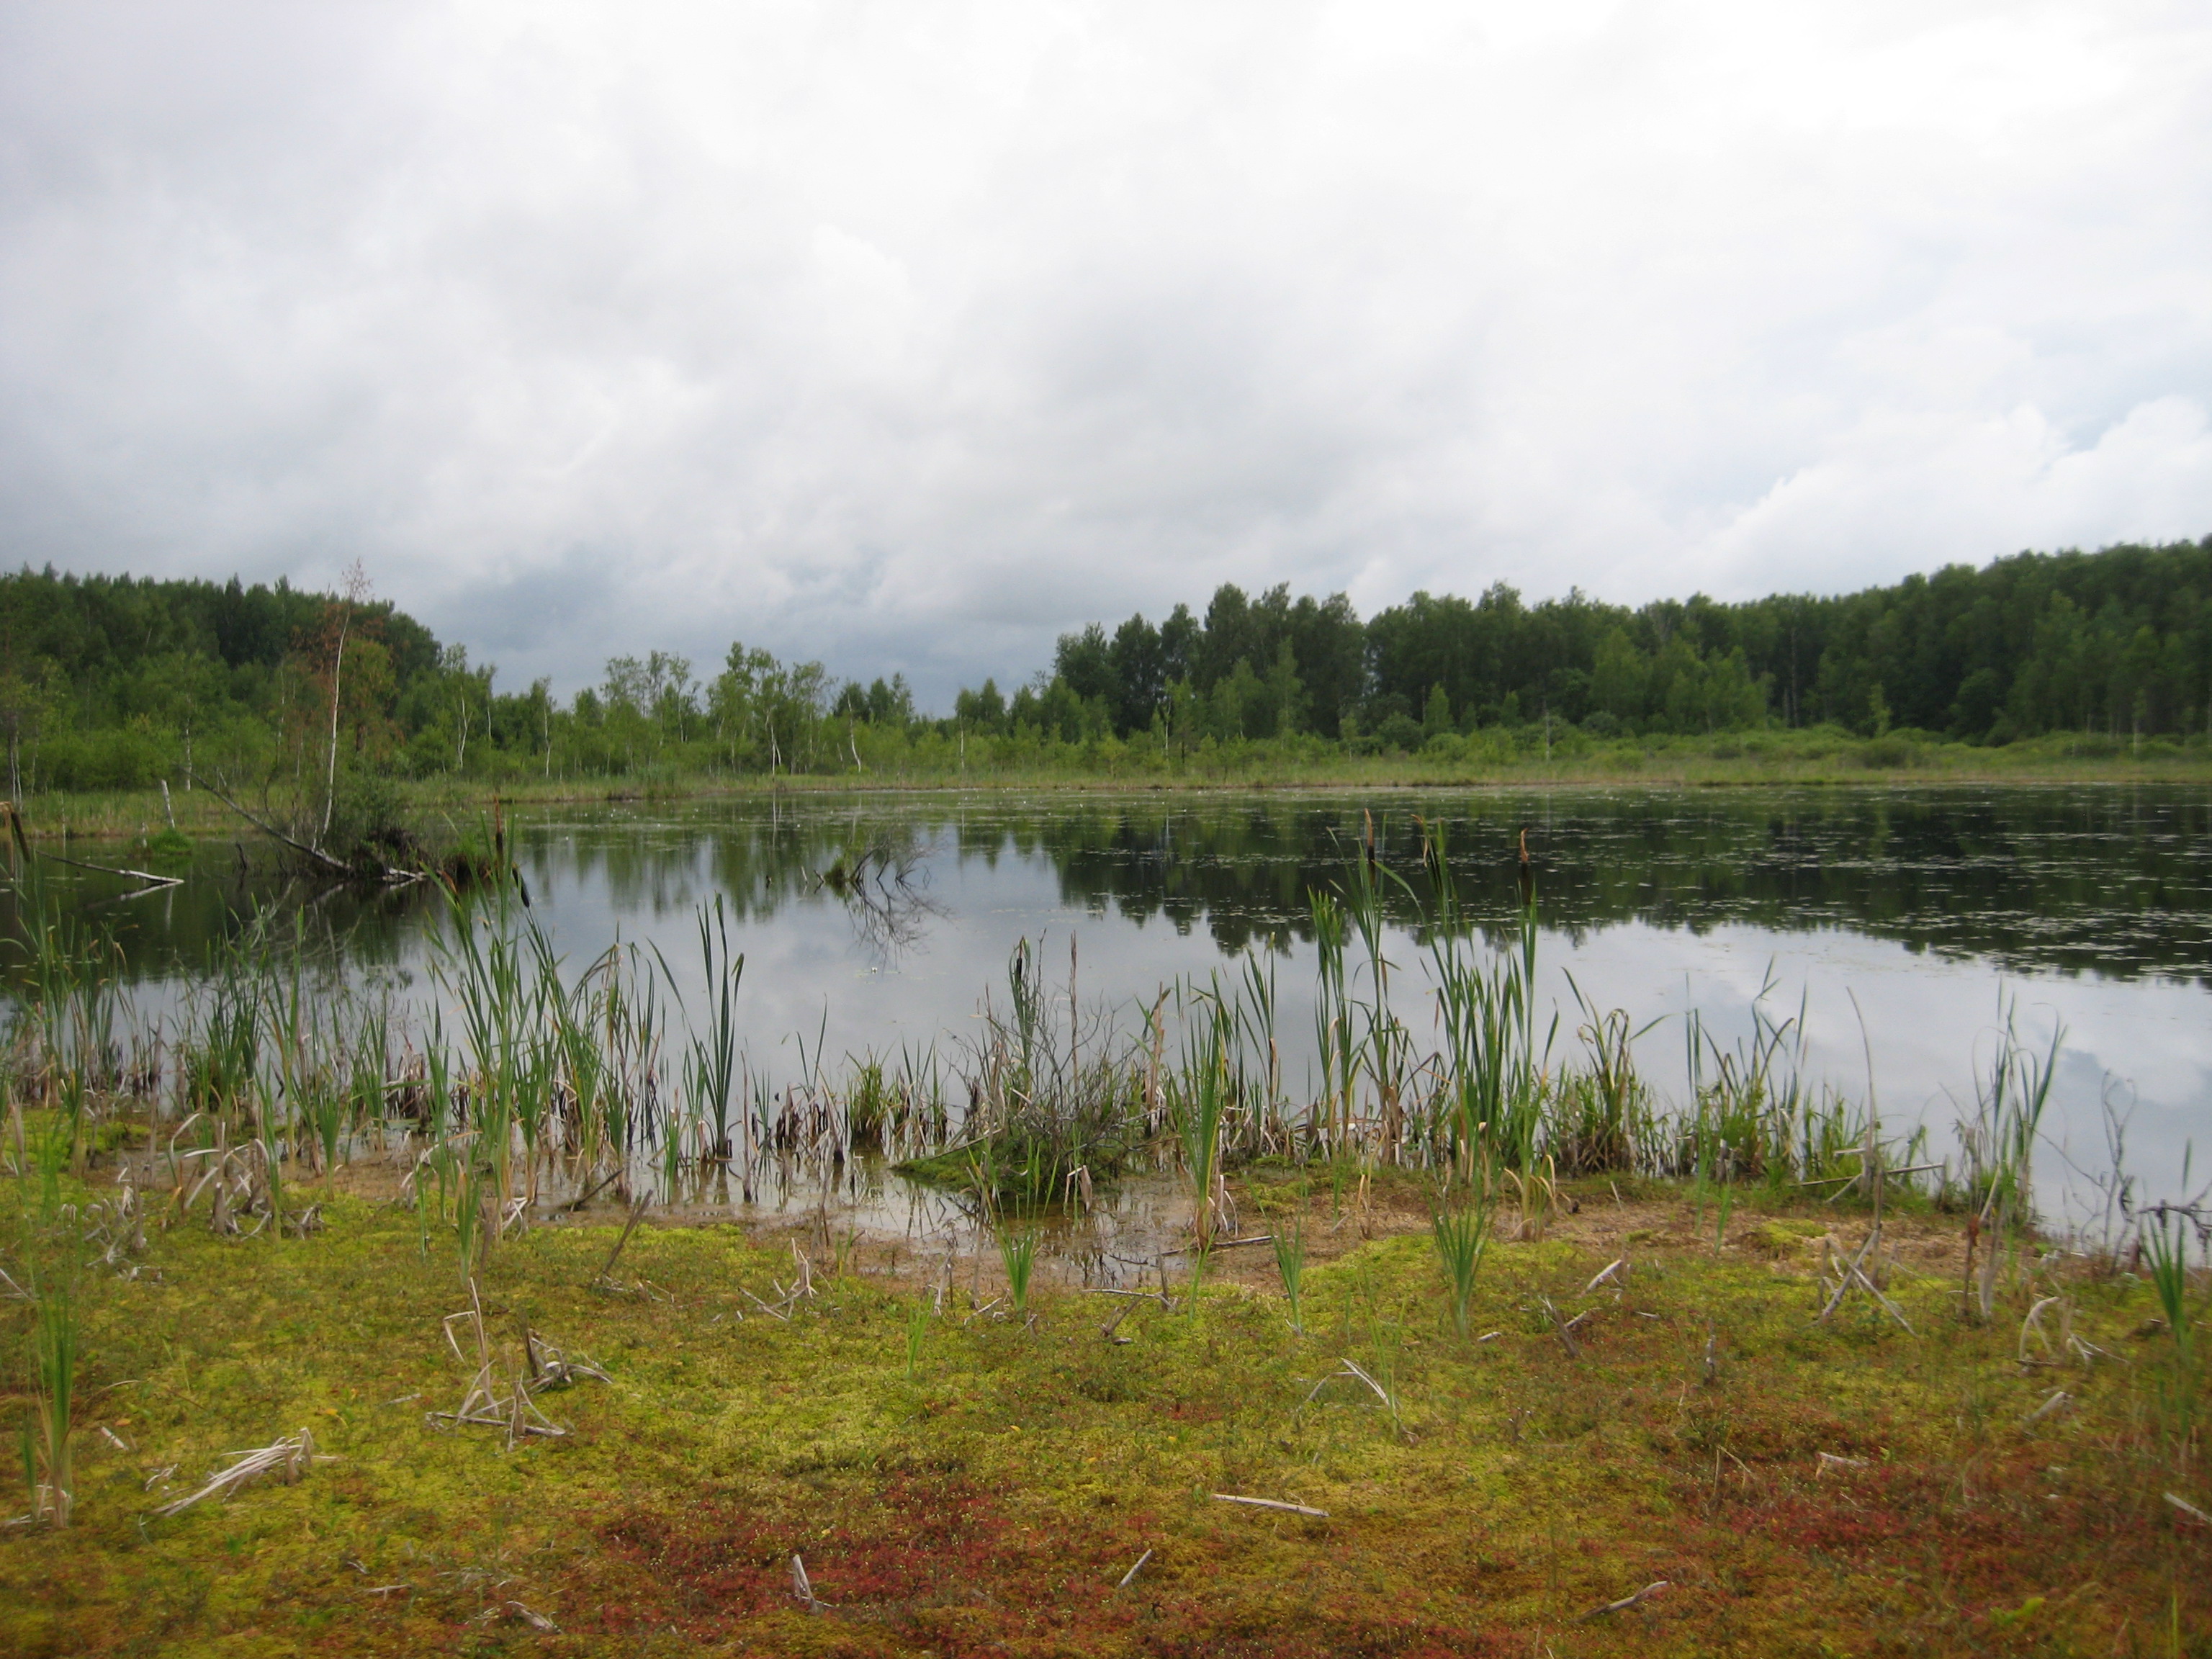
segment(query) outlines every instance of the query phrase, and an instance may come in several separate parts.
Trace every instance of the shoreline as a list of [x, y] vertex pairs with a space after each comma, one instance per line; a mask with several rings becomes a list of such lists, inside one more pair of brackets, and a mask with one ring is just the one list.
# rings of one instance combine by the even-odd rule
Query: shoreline
[[[1790, 757], [1768, 764], [1700, 755], [1666, 757], [1666, 763], [1478, 767], [1437, 766], [1413, 757], [1334, 768], [1255, 767], [1249, 770], [1079, 772], [1054, 769], [998, 770], [970, 774], [805, 775], [775, 778], [696, 774], [672, 778], [572, 780], [493, 779], [401, 781], [396, 787], [403, 811], [419, 816], [489, 813], [495, 807], [661, 805], [819, 797], [1047, 794], [1070, 797], [1449, 792], [1595, 791], [1913, 790], [1945, 788], [2212, 787], [2212, 754], [2185, 753], [2142, 760], [2039, 757], [2014, 766], [1950, 763], [1845, 770]], [[207, 836], [234, 830], [260, 834], [206, 791], [179, 788], [165, 801], [159, 790], [32, 795], [22, 805], [21, 827], [30, 841], [131, 840], [157, 833], [173, 820], [179, 833]]]

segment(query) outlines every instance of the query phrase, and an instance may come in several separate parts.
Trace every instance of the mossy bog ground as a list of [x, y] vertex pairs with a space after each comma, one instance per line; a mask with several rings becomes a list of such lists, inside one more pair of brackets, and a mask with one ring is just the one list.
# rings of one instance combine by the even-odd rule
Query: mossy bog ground
[[[1800, 1654], [2212, 1652], [2212, 1533], [2163, 1494], [2212, 1507], [2175, 1440], [2166, 1337], [2132, 1278], [2063, 1257], [2016, 1285], [1989, 1327], [1962, 1312], [1963, 1230], [1936, 1218], [1899, 1220], [1889, 1291], [1917, 1335], [1858, 1296], [1817, 1324], [1816, 1235], [1863, 1236], [1865, 1217], [1737, 1211], [1717, 1250], [1713, 1212], [1658, 1188], [1615, 1197], [1601, 1181], [1544, 1241], [1492, 1246], [1465, 1336], [1455, 1331], [1434, 1249], [1409, 1205], [1354, 1213], [1279, 1186], [1245, 1196], [1271, 1225], [1304, 1209], [1315, 1249], [1296, 1332], [1263, 1248], [1223, 1256], [1197, 1306], [1083, 1293], [1038, 1279], [1032, 1322], [1003, 1316], [993, 1274], [963, 1263], [938, 1313], [935, 1258], [866, 1247], [778, 1318], [793, 1249], [726, 1227], [642, 1227], [616, 1266], [621, 1289], [590, 1288], [616, 1237], [607, 1225], [544, 1225], [502, 1244], [478, 1280], [503, 1387], [527, 1324], [609, 1376], [538, 1397], [565, 1435], [514, 1444], [491, 1426], [441, 1427], [475, 1370], [449, 1347], [440, 1322], [469, 1304], [449, 1232], [424, 1242], [413, 1213], [339, 1196], [316, 1237], [219, 1240], [197, 1221], [150, 1235], [140, 1276], [85, 1279], [76, 1523], [0, 1531], [0, 1650], [12, 1655], [503, 1652], [556, 1654]], [[246, 1449], [307, 1428], [331, 1462], [164, 1519], [151, 1514]], [[2065, 1296], [2088, 1362], [2020, 1363], [2027, 1297]], [[10, 1422], [27, 1408], [21, 1304], [5, 1310]], [[1306, 1506], [1324, 1516], [1220, 1502], [1219, 1492]], [[803, 1559], [816, 1605], [795, 1592], [792, 1557]]]

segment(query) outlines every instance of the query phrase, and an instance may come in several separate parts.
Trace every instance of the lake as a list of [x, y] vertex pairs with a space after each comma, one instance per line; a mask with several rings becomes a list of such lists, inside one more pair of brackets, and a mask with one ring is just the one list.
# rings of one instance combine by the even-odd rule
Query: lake
[[[1371, 825], [1378, 858], [1419, 891], [1423, 824], [1442, 825], [1462, 902], [1504, 931], [1518, 916], [1518, 848], [1525, 830], [1541, 917], [1540, 1004], [1560, 1056], [1579, 1053], [1577, 999], [1630, 1012], [1643, 1072], [1678, 1098], [1687, 1089], [1692, 1012], [1710, 1052], [1747, 1039], [1758, 1006], [1772, 1020], [1802, 1018], [1800, 1065], [1856, 1099], [1872, 1091], [1887, 1122], [1925, 1121], [1938, 1152], [2008, 1018], [2032, 1048], [2061, 1036], [2039, 1184], [2051, 1206], [2084, 1202], [2069, 1172], [2110, 1170], [2112, 1125], [2124, 1124], [2124, 1164], [2150, 1196], [2179, 1195], [2193, 1142], [2212, 1146], [2212, 790], [2123, 787], [1663, 790], [1626, 787], [1527, 791], [1405, 790], [1363, 793], [818, 793], [532, 809], [508, 825], [534, 913], [572, 963], [624, 939], [658, 947], [687, 999], [698, 997], [696, 907], [720, 894], [744, 965], [738, 1005], [751, 1070], [795, 1076], [813, 1057], [953, 1049], [973, 1033], [987, 988], [1004, 999], [1009, 956], [1026, 939], [1065, 997], [1071, 967], [1079, 1000], [1114, 1006], [1132, 1028], [1164, 984], [1273, 964], [1287, 1083], [1299, 1098], [1314, 1065], [1312, 890], [1340, 882]], [[185, 886], [135, 897], [110, 877], [57, 870], [71, 903], [115, 927], [134, 996], [153, 1009], [255, 905], [275, 906], [331, 946], [350, 969], [426, 1001], [428, 953], [443, 908], [422, 892], [368, 896], [283, 881], [252, 843], [204, 845]], [[1422, 1032], [1423, 951], [1412, 894], [1392, 900], [1397, 1006]]]

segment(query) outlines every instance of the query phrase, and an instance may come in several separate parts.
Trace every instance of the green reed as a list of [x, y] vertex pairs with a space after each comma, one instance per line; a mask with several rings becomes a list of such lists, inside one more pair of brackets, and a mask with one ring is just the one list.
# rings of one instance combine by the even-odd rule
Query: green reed
[[33, 1392], [31, 1413], [21, 1433], [25, 1481], [31, 1491], [33, 1515], [68, 1527], [75, 1504], [72, 1446], [74, 1393], [79, 1359], [80, 1333], [75, 1287], [64, 1277], [33, 1277], [29, 1286], [34, 1304], [31, 1344]]
[[1316, 947], [1316, 1038], [1321, 1068], [1321, 1095], [1316, 1108], [1319, 1121], [1310, 1125], [1316, 1139], [1331, 1145], [1340, 1144], [1349, 1133], [1353, 1081], [1350, 1041], [1351, 1017], [1345, 969], [1347, 925], [1341, 904], [1332, 892], [1309, 889], [1308, 901]]
[[1410, 895], [1407, 883], [1381, 863], [1376, 849], [1376, 827], [1369, 815], [1363, 848], [1351, 862], [1349, 887], [1343, 896], [1345, 908], [1364, 954], [1369, 999], [1357, 1006], [1364, 1018], [1359, 1062], [1374, 1090], [1376, 1130], [1382, 1156], [1395, 1160], [1404, 1136], [1405, 1080], [1410, 1066], [1411, 1037], [1391, 1006], [1390, 976], [1394, 965], [1385, 953], [1387, 928], [1385, 891], [1391, 885]]
[[1462, 1188], [1458, 1200], [1441, 1197], [1431, 1210], [1431, 1237], [1449, 1286], [1454, 1327], [1462, 1337], [1468, 1335], [1469, 1309], [1489, 1239], [1493, 1208], [1492, 1197], [1486, 1181]]
[[[684, 1060], [684, 1098], [693, 1116], [709, 1132], [706, 1157], [726, 1164], [734, 1155], [729, 1127], [738, 1065], [735, 1000], [744, 967], [744, 957], [730, 951], [724, 901], [719, 893], [697, 909], [696, 919], [707, 999], [704, 1032], [687, 1030], [690, 1042]], [[664, 957], [659, 958], [662, 971], [681, 1012], [681, 990]]]
[[1027, 1315], [1030, 1288], [1037, 1243], [1036, 1233], [1030, 1229], [1002, 1229], [997, 1242], [1008, 1286], [1009, 1297], [1017, 1316]]
[[2178, 1473], [2185, 1473], [2193, 1449], [2199, 1384], [2196, 1351], [2195, 1312], [2190, 1293], [2188, 1258], [2189, 1225], [2185, 1216], [2162, 1210], [2153, 1218], [2146, 1217], [2139, 1230], [2143, 1260], [2161, 1307], [2168, 1340], [2168, 1362], [2160, 1388], [2161, 1412], [2169, 1443], [2174, 1448]]
[[926, 1302], [918, 1299], [908, 1309], [905, 1334], [905, 1380], [911, 1384], [915, 1378], [931, 1316], [929, 1306]]
[[1170, 1090], [1171, 1109], [1178, 1123], [1185, 1167], [1193, 1194], [1193, 1225], [1200, 1255], [1211, 1246], [1222, 1220], [1222, 1127], [1229, 1108], [1231, 1091], [1227, 1067], [1227, 1020], [1216, 1001], [1203, 1036], [1203, 1056], [1197, 1064], [1185, 1066]]
[[1299, 1208], [1285, 1224], [1277, 1224], [1273, 1241], [1273, 1255], [1289, 1307], [1292, 1330], [1303, 1336], [1302, 1291], [1306, 1255], [1306, 1243], [1304, 1222], [1304, 1192], [1302, 1187], [1298, 1195]]
[[1977, 1076], [1974, 1117], [1958, 1127], [1966, 1161], [1964, 1198], [1988, 1244], [1974, 1297], [1984, 1320], [1993, 1317], [1998, 1280], [2007, 1261], [2017, 1260], [2033, 1218], [2032, 1195], [2033, 1150], [2053, 1082], [2064, 1028], [2055, 1027], [2047, 1050], [2039, 1058], [2018, 1037], [2014, 1006], [2007, 1006], [2002, 1031], [1986, 1071]]
[[1514, 948], [1477, 954], [1469, 919], [1460, 904], [1442, 823], [1424, 824], [1423, 857], [1430, 892], [1424, 920], [1430, 939], [1430, 968], [1445, 1042], [1437, 1063], [1442, 1073], [1440, 1127], [1445, 1152], [1463, 1181], [1485, 1160], [1523, 1173], [1534, 1170], [1544, 1149], [1546, 1106], [1534, 1038], [1534, 989], [1537, 959], [1537, 909], [1533, 884], [1524, 896]]

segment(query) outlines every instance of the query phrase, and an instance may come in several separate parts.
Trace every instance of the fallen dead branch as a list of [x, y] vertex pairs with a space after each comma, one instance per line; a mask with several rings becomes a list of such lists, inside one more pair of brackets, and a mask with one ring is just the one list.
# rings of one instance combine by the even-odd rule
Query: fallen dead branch
[[164, 890], [183, 884], [183, 878], [161, 875], [123, 866], [112, 866], [74, 859], [50, 852], [41, 851], [38, 856], [70, 866], [97, 872], [121, 877], [146, 884], [140, 892]]
[[[363, 872], [316, 846], [302, 842], [246, 809], [221, 787], [198, 775], [188, 772], [186, 775], [257, 830], [297, 853], [325, 873], [349, 880], [359, 879]], [[375, 875], [386, 885], [400, 885], [421, 881], [427, 876], [424, 871], [403, 869], [375, 860]]]

